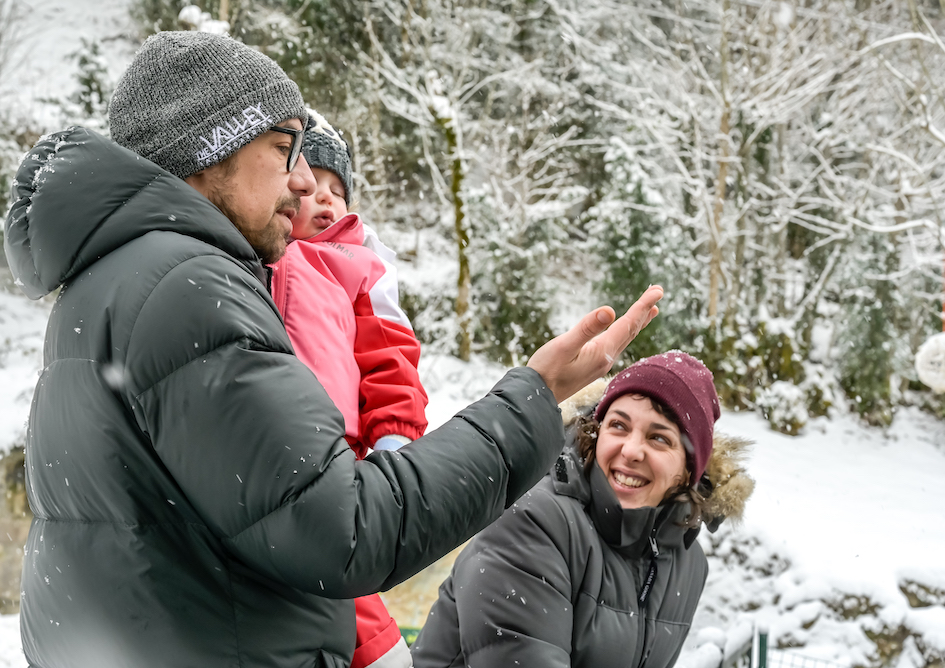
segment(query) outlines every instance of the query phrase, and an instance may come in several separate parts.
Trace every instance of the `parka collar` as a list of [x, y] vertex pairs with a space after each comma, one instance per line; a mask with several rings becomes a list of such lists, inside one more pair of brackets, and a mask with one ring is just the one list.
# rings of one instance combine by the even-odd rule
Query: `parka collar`
[[695, 537], [683, 524], [689, 510], [687, 503], [671, 502], [659, 506], [623, 510], [599, 466], [594, 462], [585, 470], [574, 447], [569, 446], [560, 455], [553, 474], [553, 484], [557, 494], [578, 499], [586, 508], [589, 516], [604, 541], [617, 552], [628, 558], [639, 558], [651, 552], [653, 539], [660, 550], [676, 548], [684, 544], [687, 548]]

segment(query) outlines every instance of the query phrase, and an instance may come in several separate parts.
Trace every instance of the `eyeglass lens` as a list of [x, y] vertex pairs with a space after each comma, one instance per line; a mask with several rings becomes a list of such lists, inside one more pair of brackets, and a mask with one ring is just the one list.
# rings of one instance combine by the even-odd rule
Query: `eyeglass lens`
[[287, 160], [287, 171], [292, 172], [296, 165], [301, 152], [303, 141], [303, 131], [290, 128], [284, 128], [277, 126], [273, 126], [270, 130], [280, 133], [292, 136], [292, 142]]

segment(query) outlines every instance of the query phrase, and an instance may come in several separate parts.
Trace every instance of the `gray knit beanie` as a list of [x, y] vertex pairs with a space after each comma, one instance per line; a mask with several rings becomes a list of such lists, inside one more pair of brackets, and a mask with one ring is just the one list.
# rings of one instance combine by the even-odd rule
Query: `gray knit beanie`
[[324, 169], [335, 173], [342, 182], [345, 190], [345, 197], [346, 205], [350, 207], [352, 192], [352, 170], [350, 149], [347, 144], [333, 127], [316, 111], [309, 109], [309, 124], [305, 134], [301, 153], [310, 167]]
[[181, 178], [185, 178], [223, 160], [275, 125], [291, 118], [307, 119], [307, 113], [298, 87], [272, 59], [230, 37], [200, 32], [158, 32], [145, 42], [118, 83], [109, 106], [109, 120], [112, 139]]

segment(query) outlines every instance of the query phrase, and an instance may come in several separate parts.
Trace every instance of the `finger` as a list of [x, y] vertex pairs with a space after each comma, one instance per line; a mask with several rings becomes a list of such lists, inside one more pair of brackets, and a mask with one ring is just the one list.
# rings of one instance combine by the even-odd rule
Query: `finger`
[[613, 308], [605, 305], [592, 312], [594, 314], [599, 325], [599, 330], [593, 333], [590, 338], [592, 338], [608, 327], [614, 322], [616, 315]]
[[661, 286], [651, 286], [627, 311], [619, 320], [627, 323], [631, 330], [633, 337], [654, 318], [659, 311], [656, 305], [663, 297], [663, 292]]
[[608, 346], [610, 353], [614, 357], [622, 351], [659, 312], [656, 303], [663, 297], [663, 289], [659, 286], [652, 286], [629, 308], [626, 313], [616, 320], [613, 326], [605, 333], [601, 335], [602, 342]]
[[642, 328], [644, 328], [649, 325], [652, 321], [659, 313], [659, 306], [653, 306], [650, 311]]
[[585, 344], [607, 329], [615, 320], [615, 311], [609, 306], [602, 306], [583, 316], [576, 326], [564, 334], [560, 338], [567, 348], [577, 354]]
[[634, 336], [638, 335], [644, 328], [646, 328], [659, 313], [659, 309], [657, 306], [653, 306], [650, 311], [639, 325], [639, 327], [636, 332]]

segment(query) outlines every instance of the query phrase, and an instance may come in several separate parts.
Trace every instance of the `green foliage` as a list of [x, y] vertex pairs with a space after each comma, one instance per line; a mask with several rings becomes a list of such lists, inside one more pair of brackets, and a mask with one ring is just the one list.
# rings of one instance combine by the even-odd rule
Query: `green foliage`
[[837, 403], [838, 389], [836, 379], [833, 373], [822, 364], [806, 363], [803, 368], [805, 377], [800, 386], [804, 393], [808, 412], [811, 417], [826, 416]]
[[0, 219], [5, 219], [11, 205], [10, 198], [10, 187], [24, 153], [38, 141], [41, 133], [36, 128], [26, 124], [18, 124], [8, 118], [0, 117], [0, 185]]
[[82, 46], [73, 56], [77, 62], [78, 68], [77, 79], [79, 88], [70, 100], [78, 106], [81, 113], [88, 119], [102, 119], [103, 124], [107, 116], [107, 108], [112, 90], [107, 68], [107, 63], [101, 54], [98, 42], [92, 41], [82, 38], [81, 42]]
[[648, 174], [635, 163], [631, 147], [615, 142], [605, 159], [608, 179], [601, 202], [588, 212], [591, 252], [599, 258], [602, 275], [595, 286], [603, 300], [622, 314], [650, 285], [660, 284], [667, 296], [660, 305], [661, 315], [639, 335], [625, 356], [628, 363], [673, 348], [679, 348], [697, 354], [703, 330], [704, 297], [700, 290], [693, 288], [698, 276], [700, 264], [691, 248], [691, 237], [679, 221], [667, 216], [662, 195], [650, 186]]
[[277, 62], [299, 86], [305, 100], [328, 118], [337, 117], [348, 106], [351, 91], [360, 91], [359, 79], [364, 73], [358, 66], [358, 51], [367, 46], [361, 3], [355, 3], [345, 0], [286, 0], [282, 12], [258, 13], [257, 22], [241, 31], [240, 38], [247, 43], [258, 47]]
[[180, 29], [178, 18], [181, 9], [192, 3], [188, 0], [134, 0], [130, 8], [131, 17], [139, 30], [142, 41], [147, 37], [161, 31]]
[[519, 365], [539, 347], [553, 336], [550, 325], [551, 305], [549, 287], [544, 275], [548, 263], [552, 224], [535, 223], [518, 230], [518, 234], [509, 234], [509, 221], [498, 215], [494, 199], [481, 192], [468, 197], [467, 207], [471, 230], [470, 255], [475, 258], [472, 279], [473, 290], [474, 346], [489, 358], [508, 365]]
[[230, 27], [229, 34], [248, 44], [254, 43], [244, 38], [259, 20], [259, 14], [267, 14], [275, 8], [276, 12], [285, 3], [281, 0], [226, 0], [226, 16], [221, 16], [224, 2], [220, 0], [133, 0], [130, 9], [132, 19], [138, 29], [139, 36], [142, 41], [151, 35], [161, 31], [172, 30], [188, 30], [194, 27], [182, 23], [179, 19], [180, 12], [184, 7], [192, 5], [196, 6], [215, 20], [226, 20]]
[[807, 409], [803, 390], [796, 385], [783, 381], [777, 381], [756, 393], [755, 403], [769, 423], [772, 429], [791, 436], [798, 435], [807, 423], [809, 415]]
[[770, 327], [769, 323], [759, 322], [752, 324], [739, 324], [719, 330], [710, 329], [705, 338], [704, 361], [716, 375], [716, 383], [720, 398], [723, 404], [736, 409], [750, 409], [755, 407], [755, 399], [770, 386], [779, 381], [798, 386], [804, 381], [805, 375], [802, 358], [798, 352], [795, 339], [790, 331]]
[[425, 351], [450, 352], [452, 348], [450, 343], [455, 336], [450, 315], [452, 308], [452, 300], [446, 295], [439, 293], [420, 294], [401, 286], [400, 293], [400, 305], [408, 317], [414, 330], [415, 335], [422, 345]]
[[888, 425], [892, 422], [893, 412], [892, 377], [897, 370], [896, 359], [897, 339], [901, 338], [895, 324], [899, 309], [894, 282], [886, 277], [898, 268], [898, 255], [894, 239], [887, 235], [872, 234], [867, 237], [859, 249], [862, 260], [861, 270], [847, 277], [847, 288], [842, 296], [844, 316], [842, 329], [837, 341], [840, 353], [839, 381], [854, 409], [871, 424]]

